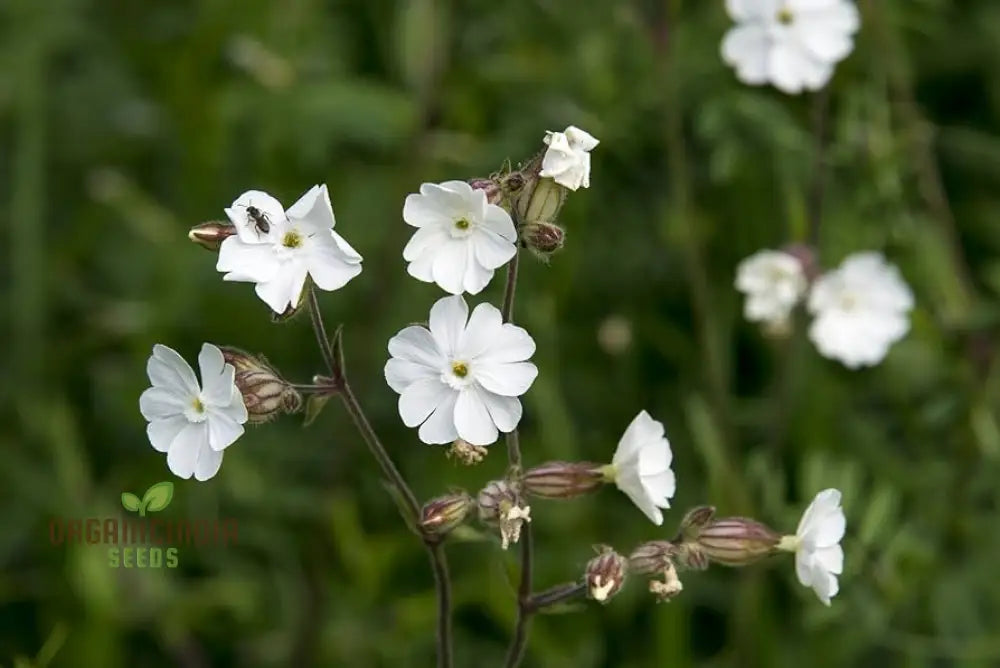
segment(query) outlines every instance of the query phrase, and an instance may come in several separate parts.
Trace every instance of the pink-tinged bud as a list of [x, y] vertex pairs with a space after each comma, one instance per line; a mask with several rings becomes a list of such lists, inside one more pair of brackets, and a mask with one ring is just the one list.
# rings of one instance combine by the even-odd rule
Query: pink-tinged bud
[[471, 444], [462, 439], [458, 439], [451, 444], [446, 453], [447, 457], [456, 459], [464, 465], [471, 466], [482, 462], [488, 453], [488, 447]]
[[715, 513], [715, 508], [711, 506], [699, 506], [692, 509], [686, 513], [680, 524], [679, 531], [680, 536], [685, 539], [696, 539], [703, 528], [710, 523]]
[[547, 262], [551, 256], [563, 247], [565, 238], [565, 231], [560, 227], [551, 223], [528, 223], [521, 227], [521, 239], [525, 246], [541, 260]]
[[469, 185], [475, 190], [481, 190], [485, 192], [488, 203], [498, 205], [502, 202], [504, 195], [500, 183], [493, 179], [476, 178], [468, 181]]
[[677, 551], [677, 547], [669, 541], [650, 541], [640, 545], [629, 555], [629, 570], [638, 575], [653, 575], [664, 572], [668, 568], [672, 568], [672, 560]]
[[421, 512], [420, 527], [425, 534], [436, 536], [444, 536], [465, 521], [475, 504], [472, 498], [467, 493], [461, 492], [435, 498], [427, 502], [423, 507]]
[[270, 421], [280, 414], [298, 412], [302, 407], [302, 396], [261, 358], [256, 357], [237, 349], [229, 347], [221, 347], [225, 361], [235, 368], [235, 383], [243, 398], [248, 414], [248, 423], [257, 424]]
[[773, 553], [781, 539], [779, 534], [763, 524], [748, 518], [734, 517], [715, 520], [703, 527], [695, 540], [690, 542], [706, 557], [713, 562], [736, 567], [751, 564]]
[[188, 239], [211, 251], [218, 251], [223, 241], [230, 236], [236, 234], [236, 228], [231, 224], [219, 221], [209, 221], [193, 227], [189, 230]]
[[589, 597], [604, 604], [620, 591], [625, 581], [629, 564], [628, 560], [608, 546], [601, 546], [599, 554], [588, 562], [585, 570], [585, 574]]
[[526, 471], [521, 479], [522, 488], [528, 494], [539, 497], [554, 499], [565, 499], [574, 498], [595, 491], [604, 484], [604, 480], [601, 465], [587, 462], [570, 462], [554, 461], [545, 463]]

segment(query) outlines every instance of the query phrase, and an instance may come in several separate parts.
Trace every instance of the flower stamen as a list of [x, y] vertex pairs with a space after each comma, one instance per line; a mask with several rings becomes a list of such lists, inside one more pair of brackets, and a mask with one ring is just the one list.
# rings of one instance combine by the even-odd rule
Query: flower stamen
[[466, 218], [462, 218], [455, 221], [455, 227], [460, 230], [466, 230], [470, 228], [470, 223]]
[[464, 362], [453, 362], [451, 366], [453, 374], [459, 378], [465, 378], [468, 374], [468, 365]]
[[282, 239], [282, 245], [287, 248], [293, 249], [301, 246], [303, 241], [301, 234], [294, 230], [286, 232]]
[[782, 7], [777, 14], [777, 20], [780, 24], [785, 25], [790, 25], [794, 19], [794, 15], [792, 11], [787, 7]]

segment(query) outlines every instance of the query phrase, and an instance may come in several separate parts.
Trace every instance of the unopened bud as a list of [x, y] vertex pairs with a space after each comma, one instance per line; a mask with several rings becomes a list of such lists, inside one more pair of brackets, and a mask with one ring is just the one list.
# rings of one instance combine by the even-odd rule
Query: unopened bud
[[447, 457], [456, 459], [463, 464], [470, 466], [480, 463], [486, 456], [488, 452], [488, 447], [471, 444], [462, 439], [458, 439], [451, 444], [446, 453]]
[[464, 522], [474, 506], [474, 501], [466, 492], [460, 492], [446, 495], [432, 499], [425, 504], [421, 511], [420, 527], [425, 534], [437, 536], [445, 535]]
[[699, 506], [692, 509], [686, 513], [680, 524], [679, 531], [680, 538], [695, 540], [703, 528], [710, 523], [715, 513], [715, 508], [711, 506]]
[[521, 479], [522, 488], [528, 494], [542, 498], [561, 499], [574, 498], [596, 490], [604, 484], [603, 476], [600, 465], [587, 462], [570, 462], [555, 461], [542, 464], [525, 472]]
[[611, 598], [620, 591], [625, 581], [629, 563], [627, 559], [607, 546], [602, 546], [598, 555], [589, 561], [586, 567], [585, 574], [589, 597], [602, 603], [606, 603]]
[[635, 574], [644, 575], [653, 575], [662, 572], [672, 565], [672, 560], [677, 550], [676, 546], [668, 541], [650, 541], [640, 545], [629, 555], [629, 570]]
[[498, 205], [502, 202], [504, 195], [500, 183], [493, 179], [476, 178], [468, 181], [469, 185], [475, 190], [481, 190], [485, 192], [488, 203]]
[[549, 257], [562, 248], [564, 244], [565, 234], [563, 228], [551, 223], [528, 223], [521, 228], [521, 238], [525, 246], [535, 254], [541, 260], [548, 261]]
[[485, 522], [498, 525], [501, 536], [501, 546], [505, 551], [510, 545], [518, 542], [523, 524], [531, 521], [530, 514], [530, 507], [521, 503], [518, 493], [509, 483], [503, 480], [491, 481], [477, 496], [477, 503], [480, 519]]
[[703, 527], [695, 540], [691, 541], [696, 550], [702, 553], [713, 562], [729, 566], [742, 566], [750, 564], [773, 553], [781, 539], [780, 535], [765, 525], [752, 519], [739, 517], [717, 519]]
[[543, 153], [540, 153], [520, 172], [524, 180], [524, 186], [513, 200], [519, 221], [523, 224], [540, 223], [554, 223], [562, 206], [565, 201], [568, 189], [557, 183], [551, 178], [538, 176], [541, 169]]
[[291, 385], [281, 378], [279, 374], [263, 360], [235, 348], [221, 347], [226, 362], [235, 368], [235, 383], [243, 398], [248, 414], [248, 422], [255, 424], [270, 421], [282, 413], [296, 413], [302, 408], [302, 397]]
[[236, 234], [236, 228], [231, 224], [219, 221], [209, 221], [193, 227], [189, 230], [188, 239], [211, 251], [218, 251], [223, 241], [230, 236]]

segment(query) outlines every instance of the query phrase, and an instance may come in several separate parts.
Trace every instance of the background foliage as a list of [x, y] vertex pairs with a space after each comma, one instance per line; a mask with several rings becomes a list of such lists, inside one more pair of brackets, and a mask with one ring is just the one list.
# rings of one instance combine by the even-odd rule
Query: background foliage
[[[842, 593], [828, 610], [795, 581], [790, 560], [687, 577], [682, 597], [657, 607], [637, 581], [608, 606], [536, 618], [527, 663], [532, 666], [985, 666], [1000, 663], [998, 484], [1000, 371], [994, 354], [1000, 286], [1000, 6], [993, 0], [866, 0], [856, 51], [839, 67], [829, 92], [829, 136], [819, 255], [828, 267], [856, 249], [881, 249], [899, 266], [919, 297], [911, 334], [876, 369], [852, 372], [819, 357], [802, 334], [774, 342], [743, 321], [732, 281], [737, 261], [756, 250], [805, 238], [814, 178], [813, 98], [744, 87], [719, 60], [719, 43], [729, 24], [720, 1], [472, 0], [181, 0], [7, 0], [0, 4], [0, 210], [3, 215], [0, 504], [0, 658], [34, 657], [53, 666], [427, 666], [433, 657], [434, 598], [426, 555], [405, 531], [345, 413], [333, 403], [308, 430], [291, 418], [252, 431], [227, 453], [221, 473], [209, 483], [176, 480], [173, 517], [238, 517], [240, 546], [183, 550], [177, 571], [111, 570], [100, 547], [53, 548], [46, 537], [49, 518], [116, 514], [121, 494], [169, 477], [164, 458], [149, 447], [137, 404], [152, 343], [165, 342], [192, 360], [203, 340], [263, 352], [289, 376], [305, 381], [321, 365], [306, 318], [274, 326], [249, 286], [221, 282], [212, 256], [184, 239], [190, 225], [216, 217], [242, 190], [261, 187], [289, 203], [315, 182], [329, 183], [340, 231], [365, 257], [365, 272], [344, 290], [322, 296], [329, 320], [343, 323], [354, 388], [418, 494], [427, 499], [456, 484], [474, 490], [504, 470], [502, 445], [478, 468], [462, 469], [403, 427], [382, 376], [386, 340], [406, 323], [423, 319], [440, 290], [407, 278], [400, 252], [411, 230], [401, 222], [402, 200], [422, 182], [479, 176], [538, 151], [543, 131], [578, 124], [603, 140], [594, 153], [593, 187], [572, 195], [562, 215], [569, 244], [550, 266], [525, 261], [516, 317], [537, 338], [540, 377], [525, 399], [522, 444], [528, 465], [556, 458], [606, 461], [625, 426], [642, 407], [668, 425], [679, 483], [675, 507], [658, 529], [611, 489], [574, 504], [537, 503], [538, 587], [575, 578], [599, 541], [626, 551], [642, 540], [670, 536], [685, 508], [703, 502], [792, 531], [804, 504], [823, 486], [842, 488], [849, 525]], [[505, 576], [515, 557], [472, 537], [451, 544], [459, 666], [499, 664], [512, 627], [514, 600]], [[481, 298], [498, 301], [503, 282], [495, 279]]]

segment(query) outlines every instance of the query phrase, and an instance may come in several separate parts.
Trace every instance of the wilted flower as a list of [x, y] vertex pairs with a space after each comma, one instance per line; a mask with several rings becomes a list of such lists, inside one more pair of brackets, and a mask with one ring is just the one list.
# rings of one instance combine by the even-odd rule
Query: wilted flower
[[191, 228], [188, 234], [188, 238], [192, 241], [211, 251], [219, 251], [222, 243], [225, 239], [237, 233], [236, 227], [230, 223], [218, 221], [210, 221], [198, 225]]
[[585, 570], [585, 575], [589, 597], [601, 603], [605, 603], [618, 593], [624, 584], [628, 568], [628, 560], [608, 546], [602, 546], [598, 555], [589, 561]]
[[484, 446], [474, 445], [460, 438], [453, 442], [446, 453], [449, 458], [454, 458], [468, 466], [474, 465], [482, 462], [489, 450]]
[[548, 147], [544, 155], [539, 176], [550, 178], [562, 186], [574, 191], [581, 187], [588, 188], [590, 172], [590, 152], [599, 144], [598, 140], [588, 133], [574, 126], [568, 126], [564, 132], [555, 132], [547, 131], [543, 141]]
[[418, 229], [403, 250], [403, 257], [409, 263], [407, 270], [410, 275], [424, 282], [435, 283], [445, 291], [455, 295], [464, 293], [478, 294], [490, 281], [496, 269], [508, 262], [516, 253], [517, 234], [510, 216], [502, 207], [489, 203], [486, 190], [474, 188], [464, 181], [450, 181], [440, 184], [423, 183], [418, 194], [407, 195], [402, 214], [405, 222]]
[[895, 266], [888, 264], [879, 252], [862, 252], [848, 256], [838, 268], [823, 275], [814, 284], [809, 295], [808, 308], [815, 317], [809, 330], [809, 337], [823, 356], [838, 360], [850, 368], [875, 365], [886, 356], [891, 346], [905, 336], [910, 326], [908, 313], [914, 306], [913, 294]]
[[416, 325], [405, 328], [389, 341], [390, 358], [385, 367], [385, 377], [390, 387], [399, 394], [399, 413], [405, 425], [419, 428], [418, 437], [427, 444], [448, 444], [460, 438], [474, 445], [488, 445], [496, 441], [499, 431], [509, 432], [517, 426], [522, 414], [519, 396], [527, 391], [537, 375], [537, 368], [528, 360], [535, 351], [535, 343], [525, 330], [510, 323], [503, 323], [500, 311], [488, 303], [479, 304], [469, 316], [467, 303], [460, 295], [439, 299], [431, 309], [428, 328]]
[[796, 94], [804, 90], [817, 90], [823, 87], [832, 76], [835, 64], [847, 57], [853, 48], [853, 36], [859, 28], [859, 13], [852, 0], [726, 0], [727, 11], [737, 24], [726, 35], [721, 46], [723, 61], [736, 68], [738, 78], [745, 83], [755, 85], [770, 83], [785, 93]]
[[523, 523], [531, 521], [530, 514], [530, 507], [520, 501], [520, 496], [508, 482], [501, 480], [491, 482], [477, 494], [476, 502], [478, 507], [480, 520], [492, 524], [498, 524], [501, 536], [501, 548], [507, 550], [510, 544], [518, 543]]
[[235, 368], [235, 383], [241, 394], [248, 412], [250, 423], [255, 424], [270, 421], [282, 413], [294, 413], [302, 408], [302, 398], [298, 391], [264, 361], [235, 348], [223, 347], [222, 351], [225, 361]]
[[677, 595], [683, 590], [683, 586], [678, 576], [677, 571], [673, 563], [669, 563], [661, 574], [664, 579], [660, 580], [653, 579], [649, 582], [649, 590], [656, 598], [657, 603], [668, 601]]
[[841, 506], [841, 491], [831, 488], [819, 492], [806, 510], [801, 519], [795, 536], [783, 536], [776, 549], [794, 552], [797, 577], [802, 585], [812, 588], [821, 601], [828, 606], [839, 590], [838, 575], [842, 574], [844, 555], [840, 543], [845, 533], [846, 519]]
[[560, 499], [574, 498], [596, 490], [605, 482], [601, 465], [587, 462], [570, 462], [554, 461], [545, 463], [525, 471], [521, 478], [521, 485], [526, 493], [543, 498]]
[[235, 200], [226, 213], [237, 228], [237, 236], [228, 237], [222, 244], [216, 270], [225, 272], [224, 281], [255, 282], [257, 295], [276, 313], [282, 314], [300, 304], [308, 277], [320, 289], [330, 291], [339, 289], [361, 272], [362, 257], [341, 237], [333, 230], [335, 220], [326, 185], [316, 185], [286, 211], [275, 198], [261, 191], [248, 191]]
[[613, 482], [657, 525], [663, 524], [663, 517], [660, 508], [669, 508], [669, 500], [675, 493], [675, 476], [670, 467], [672, 456], [669, 442], [664, 434], [664, 426], [643, 410], [634, 419], [621, 438], [611, 463], [605, 470], [606, 477]]
[[777, 325], [786, 322], [792, 310], [804, 296], [807, 288], [807, 282], [802, 263], [794, 256], [783, 251], [763, 250], [743, 260], [738, 267], [735, 283], [736, 288], [745, 294], [744, 315], [748, 321], [767, 323]]
[[149, 423], [147, 433], [151, 444], [158, 452], [166, 452], [168, 468], [178, 477], [187, 479], [193, 476], [201, 481], [212, 478], [220, 468], [224, 450], [243, 434], [248, 413], [234, 381], [235, 369], [225, 362], [220, 348], [205, 342], [198, 357], [202, 381], [201, 385], [188, 363], [175, 350], [157, 343], [147, 365], [147, 374], [152, 385], [140, 397], [140, 412]]
[[462, 492], [445, 495], [432, 499], [423, 506], [421, 512], [420, 526], [425, 534], [440, 536], [445, 535], [464, 522], [475, 505], [475, 501], [467, 494]]

